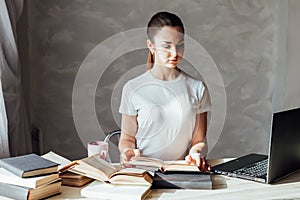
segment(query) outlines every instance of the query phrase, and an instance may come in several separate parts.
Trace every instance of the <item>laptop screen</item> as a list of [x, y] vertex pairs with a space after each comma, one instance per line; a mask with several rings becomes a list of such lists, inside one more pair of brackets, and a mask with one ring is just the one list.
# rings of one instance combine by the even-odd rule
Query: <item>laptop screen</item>
[[270, 142], [269, 157], [269, 166], [267, 180], [268, 183], [272, 182], [277, 179], [281, 178], [299, 169], [300, 169], [300, 108], [296, 108], [298, 109], [289, 110], [276, 113], [273, 114], [273, 118]]

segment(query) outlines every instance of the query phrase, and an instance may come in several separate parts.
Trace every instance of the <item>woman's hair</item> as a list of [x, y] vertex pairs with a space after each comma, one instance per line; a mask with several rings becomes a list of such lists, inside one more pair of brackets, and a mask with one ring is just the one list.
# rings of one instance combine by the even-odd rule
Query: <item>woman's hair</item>
[[[164, 11], [163, 12], [159, 12], [152, 16], [152, 17], [148, 23], [147, 30], [147, 35], [149, 40], [154, 44], [154, 37], [160, 29], [164, 27], [165, 26], [169, 26], [173, 27], [177, 26], [181, 27], [183, 35], [184, 33], [184, 27], [182, 22], [180, 18], [176, 15], [175, 14]], [[148, 53], [147, 68], [150, 69], [153, 67], [154, 60], [154, 56], [152, 55], [150, 51]]]

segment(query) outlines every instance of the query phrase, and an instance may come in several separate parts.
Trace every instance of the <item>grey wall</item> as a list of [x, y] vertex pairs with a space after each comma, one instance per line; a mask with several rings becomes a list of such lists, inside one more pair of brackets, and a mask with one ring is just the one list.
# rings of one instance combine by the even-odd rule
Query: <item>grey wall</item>
[[[178, 0], [162, 1], [131, 0], [126, 2], [119, 0], [67, 0], [63, 1], [43, 0], [29, 0], [28, 4], [29, 46], [30, 96], [31, 122], [42, 129], [43, 145], [42, 153], [53, 150], [71, 159], [86, 156], [86, 151], [79, 138], [75, 128], [72, 113], [72, 90], [76, 74], [81, 64], [90, 52], [102, 41], [119, 32], [138, 27], [145, 27], [150, 17], [156, 12], [162, 10], [168, 10], [176, 13], [182, 18], [188, 35], [192, 37], [204, 47], [213, 58], [223, 78], [227, 97], [227, 108], [226, 119], [222, 133], [217, 143], [209, 154], [210, 157], [229, 157], [241, 155], [250, 152], [257, 152], [266, 153], [269, 135], [271, 112], [283, 108], [288, 104], [292, 106], [299, 104], [299, 100], [288, 101], [291, 94], [299, 97], [299, 91], [291, 78], [298, 70], [296, 66], [296, 61], [287, 61], [287, 69], [279, 63], [285, 63], [286, 47], [286, 29], [288, 21], [288, 1], [266, 0], [249, 1], [241, 0], [231, 1], [227, 0], [219, 1], [215, 0], [183, 1]], [[119, 58], [106, 69], [98, 85], [96, 96], [96, 104], [97, 114], [100, 125], [105, 132], [118, 128], [118, 121], [114, 122], [111, 104], [111, 97], [115, 84], [125, 72], [146, 62], [146, 50], [127, 53]], [[285, 94], [282, 101], [282, 90], [293, 85]], [[289, 44], [293, 45], [293, 35], [289, 35]], [[289, 46], [287, 53], [296, 51], [293, 47]], [[291, 4], [297, 4], [297, 8], [292, 7], [299, 10], [299, 3], [295, 0]], [[289, 26], [289, 31], [294, 32], [294, 27]], [[300, 56], [290, 54], [294, 58]], [[294, 15], [290, 18], [296, 19]]]
[[300, 43], [300, 28], [299, 24], [300, 14], [300, 1], [295, 0], [291, 0], [289, 7], [290, 12], [289, 13], [289, 23], [287, 36], [288, 36], [287, 44], [286, 67], [285, 81], [284, 100], [284, 107], [287, 108], [300, 107], [300, 81], [299, 77], [300, 67], [299, 65], [300, 61], [299, 51]]

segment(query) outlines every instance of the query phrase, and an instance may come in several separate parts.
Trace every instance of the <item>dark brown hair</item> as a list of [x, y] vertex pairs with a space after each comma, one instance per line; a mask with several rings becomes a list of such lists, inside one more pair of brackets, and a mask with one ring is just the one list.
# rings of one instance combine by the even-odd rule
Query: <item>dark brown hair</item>
[[[181, 20], [178, 16], [174, 14], [169, 12], [163, 11], [164, 12], [159, 12], [152, 16], [152, 17], [148, 23], [147, 30], [147, 35], [149, 40], [154, 44], [154, 37], [160, 29], [164, 27], [165, 26], [169, 26], [173, 27], [177, 26], [181, 27], [183, 35], [184, 33], [184, 28], [183, 24]], [[154, 56], [152, 55], [150, 51], [148, 52], [147, 67], [149, 69], [151, 69], [153, 66], [154, 60]]]

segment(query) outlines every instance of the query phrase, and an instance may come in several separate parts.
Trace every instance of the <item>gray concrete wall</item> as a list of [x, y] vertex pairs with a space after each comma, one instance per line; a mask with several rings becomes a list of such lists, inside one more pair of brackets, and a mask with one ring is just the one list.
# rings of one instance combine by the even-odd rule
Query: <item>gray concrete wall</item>
[[[296, 65], [288, 62], [288, 68], [279, 64], [285, 62], [286, 46], [286, 29], [288, 21], [288, 1], [267, 0], [247, 1], [242, 0], [228, 1], [207, 0], [191, 1], [170, 0], [166, 1], [142, 1], [132, 0], [128, 1], [114, 0], [66, 0], [62, 1], [44, 0], [29, 0], [28, 5], [30, 85], [30, 95], [32, 123], [41, 128], [43, 137], [43, 153], [52, 150], [71, 159], [86, 156], [86, 151], [76, 131], [72, 115], [72, 90], [76, 74], [81, 64], [91, 51], [101, 42], [113, 35], [132, 28], [145, 27], [150, 17], [157, 11], [166, 10], [177, 13], [182, 19], [186, 29], [186, 33], [202, 45], [214, 60], [223, 78], [227, 97], [227, 107], [225, 124], [220, 137], [211, 138], [218, 141], [209, 153], [209, 157], [231, 157], [253, 152], [266, 153], [269, 136], [271, 113], [275, 110], [282, 108], [289, 97], [290, 91], [299, 97], [299, 91], [289, 78], [284, 76], [293, 76], [297, 70]], [[127, 71], [146, 62], [146, 50], [141, 50], [127, 53], [114, 61], [105, 71], [99, 82], [96, 95], [96, 107], [99, 123], [104, 132], [119, 128], [119, 119], [114, 120], [116, 108], [111, 106], [111, 98], [115, 85], [123, 75]], [[286, 99], [282, 100], [282, 88], [293, 86], [285, 95]], [[288, 104], [295, 105], [298, 99]], [[289, 38], [289, 43], [293, 44], [293, 38]], [[100, 135], [98, 139], [103, 139], [104, 135]], [[295, 0], [292, 4], [300, 4]], [[294, 51], [292, 47], [287, 52]], [[293, 31], [291, 25], [289, 31]]]
[[284, 95], [284, 107], [288, 109], [289, 108], [300, 107], [300, 81], [299, 77], [300, 71], [300, 58], [299, 54], [300, 50], [300, 28], [299, 24], [300, 14], [300, 1], [294, 0], [290, 0], [289, 11], [289, 19], [287, 47], [286, 62], [285, 84]]

